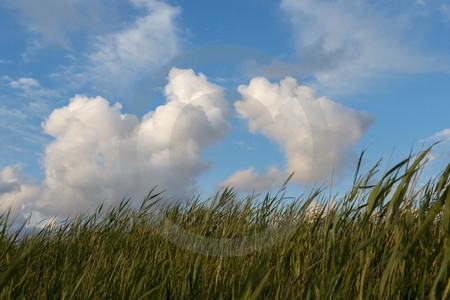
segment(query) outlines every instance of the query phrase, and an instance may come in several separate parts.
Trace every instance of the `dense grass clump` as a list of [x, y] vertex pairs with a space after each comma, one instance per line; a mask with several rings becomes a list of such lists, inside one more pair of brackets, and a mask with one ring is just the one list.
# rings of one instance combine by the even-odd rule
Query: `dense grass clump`
[[353, 188], [334, 206], [318, 205], [328, 199], [320, 189], [294, 201], [286, 201], [282, 192], [257, 201], [253, 195], [239, 201], [237, 193], [227, 189], [205, 202], [197, 198], [187, 203], [165, 205], [163, 196], [152, 191], [140, 208], [134, 208], [130, 201], [123, 201], [118, 207], [107, 209], [100, 207], [94, 212], [44, 228], [37, 233], [27, 234], [12, 231], [6, 214], [1, 218], [0, 247], [0, 299], [273, 299], [410, 299], [415, 298], [450, 299], [450, 165], [437, 177], [418, 187], [416, 182], [428, 150], [413, 159], [407, 159], [380, 176], [381, 180], [372, 184], [378, 165], [365, 176], [356, 176]]

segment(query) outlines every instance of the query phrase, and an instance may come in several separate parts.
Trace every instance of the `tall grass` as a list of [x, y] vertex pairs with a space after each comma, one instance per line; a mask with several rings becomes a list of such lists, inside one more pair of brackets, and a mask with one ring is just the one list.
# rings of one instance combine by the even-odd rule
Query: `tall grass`
[[383, 174], [377, 183], [371, 184], [379, 169], [378, 164], [364, 176], [356, 175], [354, 185], [337, 206], [320, 209], [311, 209], [313, 202], [324, 203], [327, 199], [322, 190], [316, 190], [292, 202], [284, 201], [282, 192], [257, 201], [254, 195], [239, 201], [236, 192], [227, 189], [206, 202], [197, 198], [185, 204], [164, 205], [163, 195], [151, 191], [141, 206], [135, 209], [130, 200], [124, 200], [119, 206], [107, 209], [99, 207], [95, 212], [64, 221], [56, 226], [48, 226], [36, 233], [21, 235], [19, 230], [12, 233], [7, 215], [2, 216], [0, 238], [0, 299], [290, 299], [408, 299], [415, 298], [450, 299], [450, 164], [437, 177], [418, 188], [416, 178], [421, 170], [429, 149], [412, 159], [406, 159]]

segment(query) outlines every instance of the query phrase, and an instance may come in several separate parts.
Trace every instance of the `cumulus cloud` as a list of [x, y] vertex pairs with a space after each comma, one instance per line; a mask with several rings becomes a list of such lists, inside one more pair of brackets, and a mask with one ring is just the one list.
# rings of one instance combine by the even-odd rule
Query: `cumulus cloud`
[[313, 89], [303, 85], [299, 85], [293, 77], [287, 77], [278, 83], [272, 83], [263, 77], [252, 78], [249, 85], [242, 85], [237, 89], [244, 99], [235, 103], [235, 108], [241, 117], [248, 120], [249, 131], [260, 133], [277, 143], [283, 151], [286, 157], [286, 164], [284, 172], [272, 168], [265, 174], [256, 174], [250, 169], [237, 172], [224, 182], [230, 185], [239, 185], [238, 180], [244, 180], [249, 183], [253, 182], [255, 186], [272, 183], [276, 174], [284, 174], [284, 179], [294, 172], [293, 181], [300, 183], [309, 183], [323, 180], [333, 172], [339, 170], [347, 159], [351, 146], [355, 145], [373, 122], [372, 116], [364, 112], [359, 112], [323, 97], [317, 97]]
[[122, 106], [118, 103], [112, 104], [102, 97], [91, 98], [80, 95], [73, 97], [68, 105], [54, 110], [43, 125], [44, 131], [55, 139], [46, 148], [43, 163], [45, 170], [45, 179], [40, 187], [31, 187], [24, 185], [23, 180], [15, 180], [16, 169], [9, 167], [3, 171], [4, 175], [0, 185], [4, 202], [2, 210], [13, 203], [17, 208], [24, 204], [26, 210], [44, 216], [73, 214], [94, 207], [100, 203], [113, 204], [128, 195], [139, 201], [151, 187], [159, 184], [159, 190], [166, 190], [167, 197], [184, 197], [194, 190], [197, 176], [208, 168], [209, 164], [202, 161], [202, 152], [204, 148], [224, 138], [230, 126], [226, 120], [227, 104], [223, 88], [209, 82], [203, 74], [196, 74], [191, 70], [184, 70], [173, 68], [169, 74], [165, 92], [167, 102], [148, 113], [140, 120], [135, 116], [121, 113]]
[[181, 13], [179, 8], [157, 0], [131, 0], [133, 4], [146, 10], [147, 14], [143, 16], [136, 18], [132, 24], [126, 28], [110, 34], [98, 36], [94, 39], [93, 45], [93, 49], [88, 55], [90, 66], [88, 73], [88, 78], [97, 82], [105, 83], [111, 83], [125, 85], [138, 77], [142, 71], [149, 71], [149, 68], [163, 63], [172, 57], [178, 50], [179, 46], [178, 29], [175, 23], [175, 19]]
[[[325, 90], [329, 93], [346, 93], [365, 86], [369, 80], [379, 78], [389, 72], [415, 72], [438, 71], [442, 69], [443, 64], [436, 59], [432, 59], [419, 54], [417, 49], [410, 41], [408, 31], [410, 27], [411, 19], [406, 15], [391, 15], [380, 10], [376, 5], [364, 1], [320, 0], [282, 0], [281, 7], [289, 18], [294, 29], [296, 44], [301, 63], [295, 66], [297, 73], [315, 77], [315, 86]], [[271, 68], [280, 71], [277, 67], [272, 65]]]
[[[45, 178], [40, 186], [30, 186], [15, 166], [3, 170], [0, 187], [3, 211], [11, 204], [18, 210], [44, 217], [63, 216], [80, 212], [102, 203], [115, 204], [125, 196], [130, 196], [137, 200], [141, 200], [148, 190], [156, 185], [170, 198], [184, 197], [195, 191], [197, 177], [209, 168], [209, 163], [202, 160], [203, 149], [224, 139], [229, 129], [227, 100], [223, 88], [210, 82], [203, 74], [197, 74], [193, 71], [174, 68], [169, 72], [164, 92], [166, 103], [147, 113], [140, 119], [134, 115], [124, 114], [120, 103], [111, 104], [104, 98], [79, 95], [72, 98], [67, 106], [53, 110], [43, 125], [44, 132], [54, 139], [46, 147], [43, 162]], [[238, 88], [243, 100], [235, 103], [235, 108], [242, 118], [247, 119], [250, 132], [262, 134], [278, 144], [286, 156], [286, 164], [283, 171], [271, 166], [265, 174], [259, 174], [251, 168], [237, 172], [221, 184], [247, 191], [259, 191], [280, 185], [294, 171], [293, 181], [302, 183], [321, 180], [331, 173], [333, 164], [337, 170], [344, 164], [350, 149], [361, 137], [372, 121], [371, 115], [350, 109], [323, 97], [317, 97], [311, 88], [298, 84], [295, 79], [288, 77], [278, 83], [272, 83], [261, 77], [252, 79], [248, 85], [243, 85]], [[18, 80], [17, 85], [37, 85], [33, 80]]]

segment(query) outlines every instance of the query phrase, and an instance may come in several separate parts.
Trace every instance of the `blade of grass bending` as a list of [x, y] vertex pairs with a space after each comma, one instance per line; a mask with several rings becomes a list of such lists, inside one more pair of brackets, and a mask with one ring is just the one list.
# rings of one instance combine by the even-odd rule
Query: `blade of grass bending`
[[254, 299], [257, 297], [263, 286], [267, 280], [270, 273], [270, 271], [267, 272], [267, 273], [260, 282], [253, 292], [252, 291], [253, 284], [258, 275], [262, 273], [263, 269], [266, 265], [268, 259], [267, 257], [263, 257], [259, 263], [252, 268], [248, 274], [243, 286], [244, 286], [244, 288], [241, 294], [238, 299], [243, 300], [247, 300], [251, 298]]
[[401, 203], [405, 200], [405, 196], [407, 192], [411, 182], [412, 178], [420, 168], [420, 164], [423, 160], [429, 153], [431, 151], [431, 147], [430, 147], [424, 151], [418, 156], [407, 170], [406, 169], [405, 175], [402, 180], [399, 184], [397, 188], [388, 205], [387, 212], [390, 213], [390, 218], [388, 219], [388, 223], [394, 219], [398, 212]]
[[430, 294], [430, 298], [432, 299], [436, 299], [436, 293], [437, 287], [441, 279], [449, 277], [447, 273], [449, 268], [450, 256], [450, 240], [448, 240], [443, 252], [444, 252], [444, 257], [442, 261], [441, 260], [441, 265], [438, 273], [433, 283], [433, 285]]
[[356, 253], [364, 249], [379, 239], [393, 228], [394, 228], [395, 225], [399, 223], [398, 221], [393, 223], [392, 223], [365, 241], [355, 250], [354, 249], [354, 253]]
[[362, 162], [363, 157], [366, 151], [365, 149], [363, 150], [362, 150], [358, 161], [356, 170], [353, 181], [353, 186], [357, 185], [356, 184], [360, 169]]
[[[404, 252], [405, 254], [411, 250], [418, 242], [420, 239], [425, 233], [427, 229], [431, 223], [435, 218], [441, 210], [441, 209], [444, 205], [444, 199], [438, 199], [433, 205], [429, 213], [417, 231], [412, 240], [410, 244], [405, 248]], [[448, 188], [447, 186], [446, 197], [446, 202], [450, 202], [450, 185]]]
[[0, 279], [0, 291], [4, 291], [2, 290], [7, 286], [19, 269], [21, 265], [30, 254], [33, 249], [30, 247], [24, 251], [18, 258], [13, 261]]

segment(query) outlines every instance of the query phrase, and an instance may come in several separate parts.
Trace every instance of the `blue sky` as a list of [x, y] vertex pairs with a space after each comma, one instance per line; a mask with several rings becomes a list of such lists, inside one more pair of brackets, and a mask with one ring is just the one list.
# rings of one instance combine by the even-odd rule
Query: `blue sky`
[[115, 203], [126, 194], [139, 198], [156, 183], [174, 197], [196, 192], [211, 193], [222, 186], [231, 185], [244, 192], [269, 190], [278, 187], [294, 171], [293, 191], [299, 191], [313, 184], [328, 184], [333, 173], [333, 185], [344, 190], [351, 180], [359, 152], [368, 149], [364, 165], [369, 167], [382, 157], [396, 161], [408, 155], [410, 149], [442, 140], [433, 153], [429, 174], [444, 167], [450, 156], [450, 2], [437, 0], [399, 1], [327, 0], [239, 1], [75, 0], [5, 0], [0, 5], [0, 170], [0, 210], [12, 207], [14, 212], [47, 216], [72, 214], [102, 202]]

